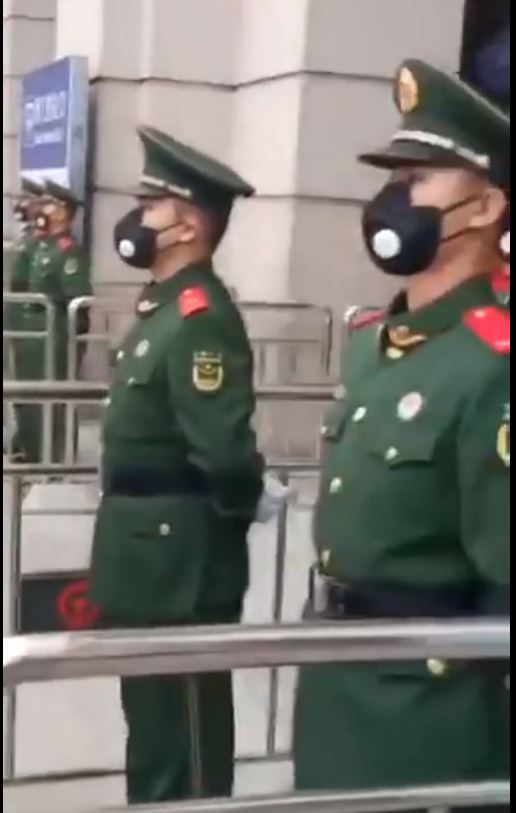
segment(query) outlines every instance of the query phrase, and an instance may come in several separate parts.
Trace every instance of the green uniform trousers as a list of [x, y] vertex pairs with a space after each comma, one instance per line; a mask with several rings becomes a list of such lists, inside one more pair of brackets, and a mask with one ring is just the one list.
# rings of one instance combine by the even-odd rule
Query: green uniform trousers
[[[232, 794], [234, 775], [234, 714], [231, 672], [194, 676], [153, 676], [121, 679], [122, 705], [128, 729], [126, 756], [127, 798], [130, 805], [155, 803], [194, 798], [228, 797]], [[200, 625], [238, 623], [241, 610], [234, 607], [199, 612], [191, 623]]]
[[[43, 447], [43, 408], [37, 404], [15, 405], [16, 423], [17, 427], [13, 445], [13, 453], [22, 456], [26, 463], [41, 463]], [[42, 381], [46, 378], [44, 342], [40, 339], [17, 339], [13, 341], [14, 369], [16, 381]], [[62, 463], [64, 459], [65, 433], [65, 404], [52, 404], [52, 431], [51, 463]], [[67, 331], [63, 316], [57, 321], [54, 348], [55, 378], [64, 381], [67, 377]], [[79, 370], [87, 347], [83, 343], [78, 346], [78, 364]], [[77, 424], [74, 428], [75, 448], [77, 445]]]

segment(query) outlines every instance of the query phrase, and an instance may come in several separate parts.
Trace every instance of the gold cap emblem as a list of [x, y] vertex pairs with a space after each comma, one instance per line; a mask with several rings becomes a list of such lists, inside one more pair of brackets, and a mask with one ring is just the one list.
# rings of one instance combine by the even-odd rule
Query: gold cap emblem
[[400, 110], [404, 114], [408, 114], [417, 108], [419, 104], [419, 85], [413, 73], [407, 67], [403, 67], [399, 73], [396, 93], [397, 99], [397, 104]]

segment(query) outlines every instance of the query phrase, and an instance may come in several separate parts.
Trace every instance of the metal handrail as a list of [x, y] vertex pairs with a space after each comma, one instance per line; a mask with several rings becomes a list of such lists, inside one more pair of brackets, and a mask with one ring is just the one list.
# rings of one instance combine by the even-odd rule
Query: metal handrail
[[[472, 784], [439, 786], [362, 792], [293, 795], [272, 797], [195, 801], [163, 804], [132, 808], [147, 813], [261, 813], [265, 811], [277, 813], [393, 813], [397, 811], [427, 810], [434, 808], [459, 808], [506, 806], [510, 805], [510, 786], [508, 782], [485, 782]], [[112, 808], [105, 813], [127, 813], [127, 808]], [[80, 813], [99, 813], [92, 810], [84, 810]]]
[[[45, 294], [23, 292], [25, 293], [3, 292], [3, 305], [10, 304], [29, 305], [39, 305], [45, 309], [45, 330], [37, 331], [29, 331], [9, 330], [3, 331], [3, 339], [19, 340], [24, 339], [40, 340], [44, 342], [44, 373], [47, 380], [55, 379], [56, 369], [55, 342], [56, 326], [56, 315], [57, 311], [55, 303]], [[52, 406], [44, 406], [43, 411], [42, 456], [43, 460], [47, 461], [51, 460], [52, 442]]]
[[[102, 382], [66, 381], [3, 381], [3, 399], [23, 403], [50, 401], [64, 401], [75, 400], [82, 402], [94, 402], [103, 400], [109, 394], [109, 384]], [[256, 398], [263, 401], [284, 401], [325, 402], [333, 400], [335, 384], [319, 385], [282, 386], [257, 386], [256, 391]]]
[[256, 626], [204, 627], [52, 634], [4, 638], [3, 686], [47, 680], [108, 676], [157, 674], [185, 674], [313, 663], [366, 663], [384, 661], [419, 661], [431, 658], [454, 660], [493, 660], [508, 659], [510, 655], [510, 622], [498, 620], [428, 622], [418, 621], [390, 623], [371, 622], [342, 624], [335, 623]]

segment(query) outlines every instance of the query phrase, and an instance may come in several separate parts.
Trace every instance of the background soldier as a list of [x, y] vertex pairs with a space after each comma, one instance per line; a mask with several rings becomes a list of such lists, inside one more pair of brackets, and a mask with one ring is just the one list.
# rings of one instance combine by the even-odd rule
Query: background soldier
[[[52, 182], [46, 182], [44, 195], [40, 199], [35, 225], [35, 242], [31, 243], [30, 252], [24, 267], [24, 290], [28, 293], [45, 295], [55, 308], [55, 327], [53, 343], [53, 357], [56, 379], [64, 379], [67, 375], [67, 309], [70, 302], [77, 297], [92, 294], [89, 271], [83, 252], [72, 234], [73, 221], [79, 203], [69, 191]], [[41, 460], [42, 442], [42, 407], [35, 405], [24, 405], [16, 408], [17, 432], [14, 447], [15, 454], [27, 462], [37, 462]], [[47, 376], [44, 341], [40, 338], [34, 339], [28, 338], [17, 341], [15, 347], [15, 375], [18, 380], [44, 380]], [[47, 331], [47, 316], [45, 308], [38, 304], [28, 304], [18, 310], [12, 329], [31, 332]], [[64, 436], [64, 407], [56, 406], [53, 411], [52, 459], [55, 463], [62, 460]], [[79, 332], [87, 332], [87, 315], [83, 314]]]
[[[447, 618], [504, 614], [509, 610], [510, 316], [507, 306], [509, 283], [498, 270], [509, 183], [510, 120], [465, 85], [416, 60], [403, 65], [396, 80], [396, 99], [405, 121], [385, 151], [363, 157], [368, 164], [394, 171], [391, 181], [365, 209], [363, 225], [365, 243], [379, 269], [407, 280], [406, 288], [395, 300], [382, 323], [356, 331], [342, 370], [348, 396], [336, 405], [324, 431], [328, 452], [322, 478], [316, 525], [320, 561], [316, 572], [313, 602], [325, 618], [336, 620], [376, 618]], [[509, 778], [509, 704], [505, 674], [499, 664], [449, 663], [434, 659], [424, 663], [388, 663], [365, 667], [315, 666], [303, 668], [298, 692], [295, 729], [296, 784], [299, 789], [360, 789]]]
[[[104, 425], [103, 496], [97, 519], [92, 560], [92, 599], [102, 607], [106, 620], [119, 626], [149, 626], [239, 622], [248, 581], [247, 531], [255, 515], [262, 488], [263, 459], [257, 452], [251, 421], [255, 408], [252, 352], [240, 314], [213, 268], [212, 257], [226, 230], [234, 198], [253, 194], [252, 188], [228, 168], [151, 128], [140, 130], [146, 156], [138, 207], [121, 220], [114, 231], [117, 251], [130, 266], [150, 269], [154, 280], [143, 292], [137, 308], [137, 321], [118, 354], [118, 366]], [[202, 796], [231, 796], [233, 781], [234, 725], [231, 674], [212, 674], [197, 678], [153, 677], [122, 679], [122, 702], [128, 726], [127, 761], [128, 799], [133, 804]]]

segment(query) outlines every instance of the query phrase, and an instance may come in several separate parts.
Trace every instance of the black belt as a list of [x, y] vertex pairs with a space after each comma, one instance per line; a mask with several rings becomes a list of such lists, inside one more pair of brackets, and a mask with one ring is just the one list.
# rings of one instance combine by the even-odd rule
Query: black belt
[[[483, 614], [481, 603], [481, 588], [475, 584], [440, 587], [415, 587], [389, 583], [359, 584], [344, 585], [313, 573], [311, 579], [310, 596], [313, 613], [329, 620], [341, 620], [386, 618], [397, 619], [420, 618], [466, 618]], [[316, 586], [316, 579], [321, 580]]]
[[106, 496], [148, 497], [159, 496], [206, 496], [208, 492], [208, 485], [206, 479], [201, 471], [193, 466], [185, 465], [185, 466], [167, 470], [154, 470], [136, 467], [131, 467], [108, 470], [103, 473], [103, 491]]

